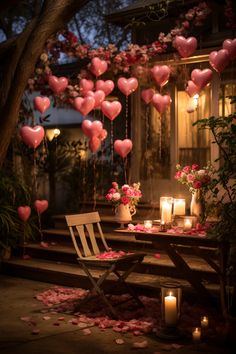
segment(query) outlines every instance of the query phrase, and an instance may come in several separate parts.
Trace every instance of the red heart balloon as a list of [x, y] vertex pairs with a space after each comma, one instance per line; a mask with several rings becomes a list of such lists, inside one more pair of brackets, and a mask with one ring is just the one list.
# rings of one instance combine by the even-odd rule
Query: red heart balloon
[[38, 126], [33, 127], [33, 128], [29, 126], [25, 126], [21, 127], [20, 132], [21, 137], [24, 143], [30, 147], [35, 149], [36, 148], [39, 146], [43, 139], [45, 134], [44, 129], [42, 126], [36, 125]]
[[138, 86], [138, 80], [135, 78], [131, 78], [127, 79], [123, 77], [119, 78], [117, 83], [118, 87], [119, 88], [121, 92], [127, 96], [136, 90]]
[[151, 88], [143, 90], [142, 89], [141, 96], [142, 98], [146, 104], [149, 104], [151, 102], [152, 98], [155, 93], [155, 90]]
[[107, 70], [108, 66], [107, 62], [104, 60], [99, 59], [101, 58], [95, 57], [91, 60], [91, 63], [89, 67], [89, 70], [97, 77], [103, 74]]
[[190, 56], [196, 49], [197, 47], [197, 39], [194, 37], [184, 38], [186, 37], [180, 36], [176, 36], [175, 39], [175, 46], [181, 57], [186, 58]]
[[229, 54], [230, 60], [232, 60], [236, 59], [236, 38], [232, 40], [230, 39], [226, 39], [223, 43], [223, 49], [228, 50]]
[[93, 97], [95, 101], [94, 108], [96, 108], [100, 107], [102, 102], [103, 102], [105, 98], [105, 94], [104, 91], [100, 90], [98, 90], [94, 92], [92, 91], [88, 91], [86, 95], [86, 97], [91, 96], [89, 97]]
[[191, 80], [190, 81], [189, 79], [188, 84], [185, 90], [188, 94], [191, 97], [199, 93], [200, 92], [200, 88]]
[[94, 136], [92, 136], [89, 141], [89, 146], [90, 150], [94, 153], [95, 152], [99, 149], [101, 145], [101, 141], [98, 137]]
[[102, 141], [106, 139], [107, 135], [108, 134], [106, 129], [102, 129], [101, 133], [99, 134], [98, 138]]
[[43, 213], [46, 209], [47, 211], [48, 205], [48, 201], [46, 200], [35, 200], [34, 205], [35, 209], [39, 215], [40, 214]]
[[88, 93], [86, 92], [93, 90], [94, 86], [94, 84], [92, 80], [82, 79], [81, 79], [79, 84], [80, 94], [84, 96]]
[[162, 87], [168, 82], [170, 74], [170, 68], [166, 65], [155, 65], [151, 70], [152, 77], [154, 78], [157, 84], [161, 87]]
[[98, 80], [95, 85], [97, 91], [98, 90], [102, 90], [105, 94], [106, 96], [110, 94], [113, 91], [114, 87], [114, 82], [111, 80], [102, 81], [104, 80]]
[[104, 115], [112, 121], [113, 120], [118, 116], [121, 111], [122, 107], [120, 102], [118, 101], [108, 102], [110, 101], [103, 101], [101, 105], [101, 109]]
[[121, 156], [123, 158], [125, 158], [132, 149], [132, 147], [133, 145], [131, 140], [130, 139], [126, 139], [124, 140], [115, 140], [114, 144], [114, 148], [115, 152]]
[[50, 75], [48, 79], [48, 82], [49, 86], [54, 93], [57, 94], [58, 94], [62, 92], [67, 88], [68, 84], [68, 79], [64, 77], [61, 77], [59, 78], [53, 75]]
[[84, 120], [81, 127], [83, 132], [86, 136], [92, 138], [90, 137], [96, 136], [98, 137], [101, 133], [103, 129], [103, 125], [101, 121], [96, 120], [93, 122], [92, 122], [88, 120]]
[[212, 67], [219, 73], [223, 71], [225, 67], [229, 64], [230, 59], [228, 50], [224, 49], [220, 49], [222, 50], [211, 52], [209, 56], [209, 61]]
[[19, 218], [23, 221], [25, 222], [29, 219], [31, 212], [31, 208], [28, 206], [19, 206], [17, 210]]
[[169, 95], [165, 95], [163, 96], [159, 94], [154, 94], [152, 98], [152, 103], [159, 113], [161, 114], [170, 106], [171, 100], [170, 96]]
[[86, 116], [93, 108], [94, 110], [95, 100], [94, 98], [90, 96], [86, 96], [85, 98], [79, 97], [75, 98], [74, 101], [74, 106], [76, 110], [80, 112], [83, 116]]
[[48, 97], [44, 97], [36, 96], [34, 99], [34, 105], [35, 109], [37, 109], [40, 113], [44, 113], [50, 106], [50, 99]]
[[202, 89], [211, 81], [213, 74], [212, 70], [208, 69], [204, 69], [202, 70], [198, 69], [194, 69], [191, 74], [191, 78], [193, 82], [200, 90]]

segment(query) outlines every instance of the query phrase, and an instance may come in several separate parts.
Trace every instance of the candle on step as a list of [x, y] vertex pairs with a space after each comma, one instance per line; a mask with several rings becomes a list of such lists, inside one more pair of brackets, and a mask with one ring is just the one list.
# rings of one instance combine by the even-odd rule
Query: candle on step
[[201, 327], [203, 328], [207, 328], [209, 324], [209, 321], [207, 316], [203, 316], [201, 319]]
[[194, 343], [199, 343], [201, 338], [201, 328], [198, 327], [194, 328], [194, 329], [192, 333], [192, 338]]
[[175, 326], [177, 323], [177, 300], [175, 296], [173, 296], [171, 292], [170, 292], [168, 296], [165, 296], [164, 301], [165, 320], [165, 324], [168, 326]]
[[181, 198], [177, 199], [177, 198], [174, 199], [173, 214], [177, 216], [180, 215], [185, 215], [185, 211], [186, 207], [185, 199]]

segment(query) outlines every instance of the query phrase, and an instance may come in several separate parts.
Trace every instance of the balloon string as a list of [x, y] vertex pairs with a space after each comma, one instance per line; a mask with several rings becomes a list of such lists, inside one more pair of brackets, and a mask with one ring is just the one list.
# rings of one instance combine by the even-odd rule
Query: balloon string
[[41, 216], [39, 212], [37, 212], [38, 216], [39, 230], [40, 234], [41, 242], [43, 242], [43, 238], [42, 227], [41, 220]]
[[25, 252], [26, 248], [25, 247], [25, 223], [23, 223], [23, 258], [25, 256]]
[[125, 158], [123, 158], [124, 173], [125, 184], [129, 183], [127, 181], [127, 170], [126, 172], [127, 166], [127, 157]]
[[126, 121], [125, 122], [125, 137], [127, 140], [128, 136], [128, 96], [126, 96], [125, 112], [125, 117]]
[[161, 152], [162, 146], [162, 118], [160, 113], [160, 126], [159, 133], [160, 131], [159, 136], [160, 136], [159, 139], [159, 160], [161, 163], [162, 154], [162, 150]]
[[36, 151], [34, 148], [33, 161], [33, 187], [35, 195], [35, 198], [37, 198], [38, 191], [37, 190], [37, 180], [36, 171], [37, 167], [36, 162]]
[[97, 209], [96, 208], [96, 160], [95, 162], [96, 157], [94, 153], [93, 160], [93, 175], [94, 179], [93, 192], [93, 210]]
[[111, 141], [110, 139], [111, 147], [111, 164], [113, 168], [114, 159], [114, 155], [113, 144], [114, 135], [112, 134], [114, 134], [113, 127], [113, 121], [111, 121], [111, 139], [110, 137]]
[[148, 147], [149, 131], [149, 107], [146, 108], [145, 117], [145, 150], [147, 153]]

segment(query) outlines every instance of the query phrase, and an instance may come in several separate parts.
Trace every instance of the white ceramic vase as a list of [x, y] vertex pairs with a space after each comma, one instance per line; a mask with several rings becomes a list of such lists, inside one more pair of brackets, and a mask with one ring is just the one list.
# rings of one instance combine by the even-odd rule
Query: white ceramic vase
[[136, 208], [134, 207], [130, 207], [129, 204], [123, 205], [125, 204], [119, 204], [115, 209], [115, 218], [117, 222], [123, 224], [128, 223], [132, 220], [132, 216], [136, 213]]
[[196, 190], [192, 195], [192, 197], [190, 205], [190, 213], [192, 216], [196, 216], [198, 222], [202, 222], [204, 219], [205, 210], [204, 206], [203, 197], [201, 191], [202, 190]]

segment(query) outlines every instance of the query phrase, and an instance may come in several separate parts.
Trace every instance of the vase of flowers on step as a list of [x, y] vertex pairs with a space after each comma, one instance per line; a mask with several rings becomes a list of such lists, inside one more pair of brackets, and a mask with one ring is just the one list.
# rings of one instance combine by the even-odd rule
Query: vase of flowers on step
[[212, 174], [213, 172], [211, 164], [201, 169], [198, 164], [194, 164], [190, 166], [189, 165], [182, 167], [178, 164], [176, 167], [177, 170], [175, 175], [175, 179], [182, 184], [187, 186], [191, 194], [190, 211], [190, 215], [196, 216], [198, 222], [203, 223], [205, 222], [206, 218], [205, 194], [209, 189], [212, 182]]
[[106, 199], [114, 206], [115, 214], [115, 220], [121, 224], [121, 228], [132, 220], [132, 216], [136, 214], [136, 207], [142, 195], [140, 188], [140, 183], [134, 183], [131, 185], [125, 184], [120, 187], [117, 182], [112, 182], [112, 186], [106, 195]]

